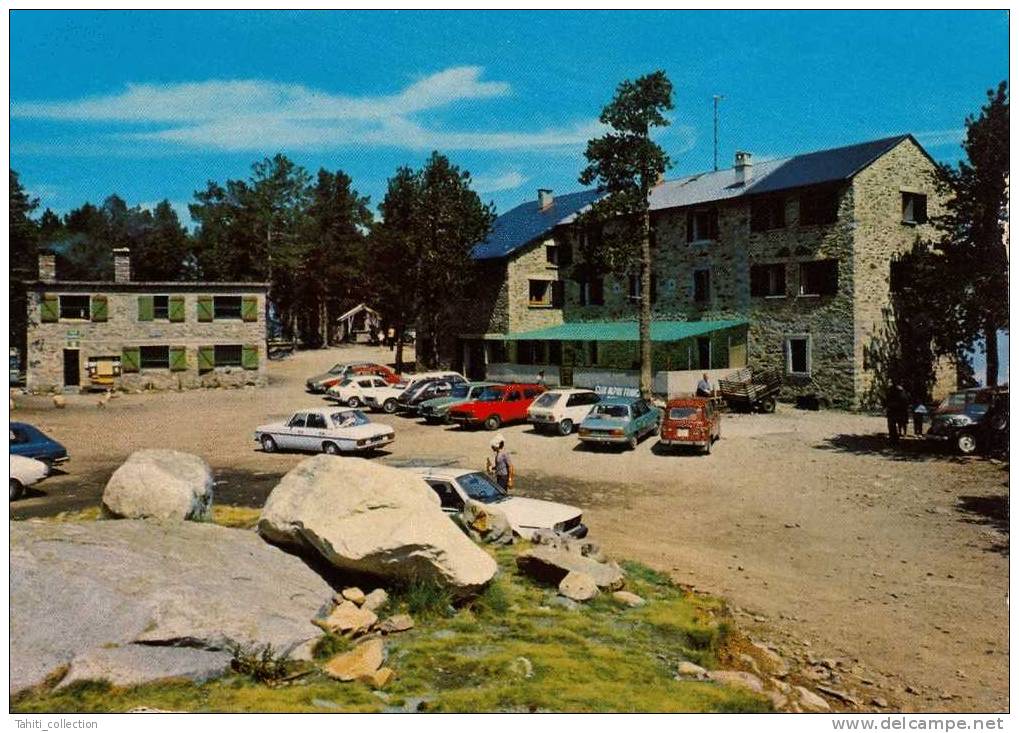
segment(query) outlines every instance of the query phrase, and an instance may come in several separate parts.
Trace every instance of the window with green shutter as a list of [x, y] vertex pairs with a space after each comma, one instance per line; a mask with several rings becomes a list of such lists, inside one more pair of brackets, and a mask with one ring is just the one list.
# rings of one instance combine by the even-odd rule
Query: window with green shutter
[[91, 320], [95, 322], [104, 322], [108, 320], [108, 300], [106, 295], [94, 295], [91, 299]]
[[200, 346], [198, 349], [198, 366], [199, 374], [213, 370], [215, 366], [215, 346]]
[[138, 321], [152, 321], [154, 317], [154, 296], [138, 296]]
[[171, 371], [186, 371], [188, 368], [186, 349], [184, 346], [171, 346], [169, 349], [169, 367]]
[[140, 368], [140, 364], [141, 360], [139, 347], [124, 347], [122, 351], [121, 369], [123, 373], [138, 372]]
[[168, 308], [169, 322], [185, 322], [185, 297], [182, 295], [169, 296]]
[[43, 294], [41, 302], [40, 321], [46, 323], [53, 322], [57, 322], [59, 318], [59, 299], [57, 295], [53, 294]]
[[197, 298], [197, 320], [200, 322], [209, 322], [213, 321], [213, 300], [212, 296], [206, 295], [199, 295]]
[[259, 361], [258, 345], [244, 345], [242, 356], [242, 365], [245, 370], [253, 370], [258, 369]]
[[257, 296], [244, 296], [242, 302], [242, 320], [245, 322], [256, 322], [258, 319], [258, 300]]

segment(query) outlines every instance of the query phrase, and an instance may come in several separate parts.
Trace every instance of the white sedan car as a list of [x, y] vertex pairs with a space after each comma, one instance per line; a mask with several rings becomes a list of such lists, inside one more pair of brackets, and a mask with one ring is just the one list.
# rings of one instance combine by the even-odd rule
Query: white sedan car
[[585, 389], [554, 389], [541, 394], [528, 408], [527, 419], [538, 431], [556, 432], [563, 436], [571, 434], [590, 412], [593, 406], [599, 402], [600, 398], [595, 392]]
[[49, 475], [49, 467], [41, 461], [23, 456], [11, 454], [9, 458], [10, 488], [10, 501], [16, 500], [22, 496], [26, 488], [39, 482]]
[[254, 437], [266, 452], [285, 450], [320, 452], [336, 455], [374, 450], [393, 442], [395, 435], [392, 427], [370, 421], [363, 413], [357, 410], [333, 407], [308, 409], [296, 412], [286, 421], [264, 425], [257, 428]]
[[422, 476], [439, 496], [443, 511], [449, 514], [460, 514], [464, 509], [468, 498], [493, 507], [498, 512], [505, 516], [515, 534], [526, 540], [531, 540], [537, 530], [550, 530], [579, 539], [587, 536], [588, 528], [582, 522], [582, 511], [575, 507], [548, 501], [509, 495], [485, 473], [468, 469], [444, 467], [414, 467], [407, 469]]
[[372, 375], [352, 375], [327, 390], [326, 398], [353, 408], [357, 408], [369, 404], [369, 399], [381, 393], [382, 389], [388, 389], [393, 386], [383, 378]]

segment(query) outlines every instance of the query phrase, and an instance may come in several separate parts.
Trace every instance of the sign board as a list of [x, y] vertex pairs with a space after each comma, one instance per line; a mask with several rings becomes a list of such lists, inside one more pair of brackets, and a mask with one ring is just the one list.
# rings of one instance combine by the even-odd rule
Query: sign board
[[601, 396], [612, 397], [640, 397], [640, 391], [638, 387], [619, 386], [609, 385], [595, 385], [593, 391]]

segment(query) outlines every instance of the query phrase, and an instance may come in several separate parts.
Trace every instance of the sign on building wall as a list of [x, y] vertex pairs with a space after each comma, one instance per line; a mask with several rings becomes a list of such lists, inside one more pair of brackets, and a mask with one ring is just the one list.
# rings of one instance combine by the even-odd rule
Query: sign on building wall
[[601, 396], [610, 397], [640, 397], [640, 389], [636, 387], [606, 385], [595, 385], [593, 391]]

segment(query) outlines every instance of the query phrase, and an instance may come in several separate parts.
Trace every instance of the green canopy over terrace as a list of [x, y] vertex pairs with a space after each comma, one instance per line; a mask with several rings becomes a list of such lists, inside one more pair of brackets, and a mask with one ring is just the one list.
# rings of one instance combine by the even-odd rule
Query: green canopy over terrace
[[[639, 341], [638, 323], [634, 321], [593, 321], [591, 322], [572, 322], [536, 330], [508, 334], [503, 338], [508, 341], [595, 341], [634, 342]], [[719, 331], [749, 325], [746, 319], [732, 320], [700, 321], [652, 321], [651, 326], [651, 341], [656, 342], [674, 342]]]

